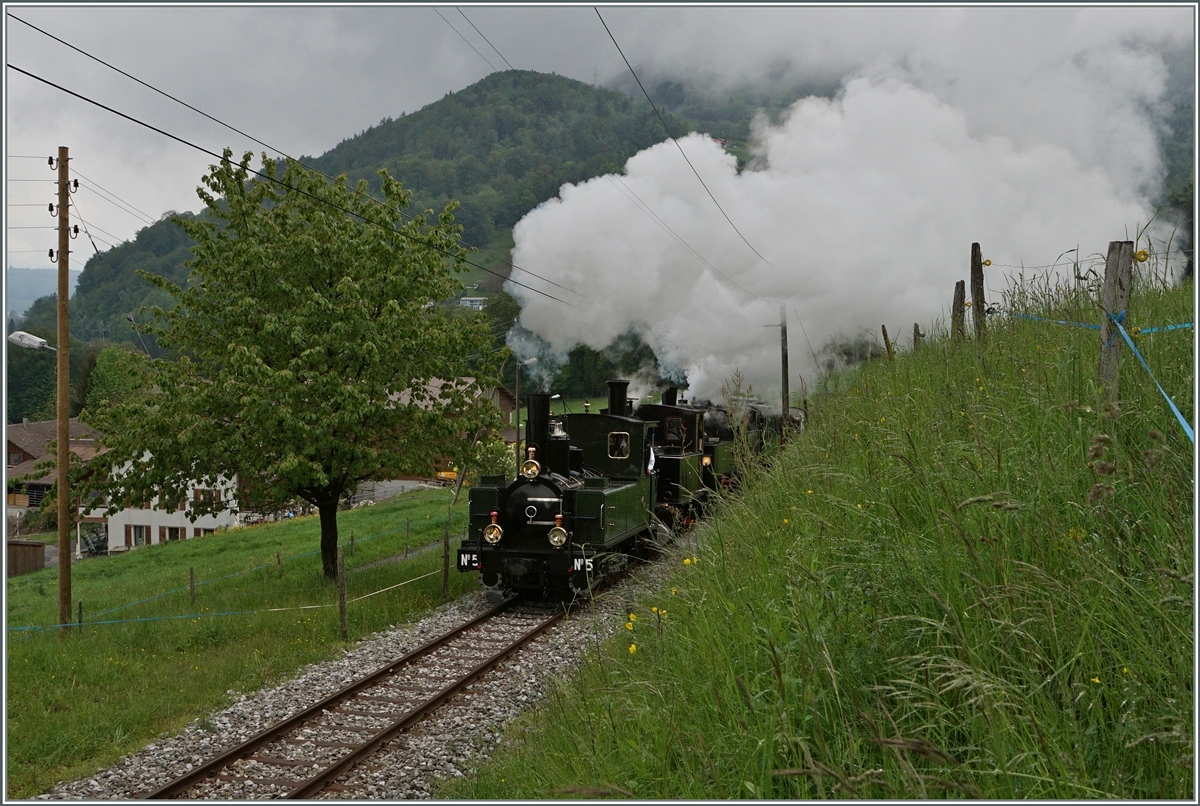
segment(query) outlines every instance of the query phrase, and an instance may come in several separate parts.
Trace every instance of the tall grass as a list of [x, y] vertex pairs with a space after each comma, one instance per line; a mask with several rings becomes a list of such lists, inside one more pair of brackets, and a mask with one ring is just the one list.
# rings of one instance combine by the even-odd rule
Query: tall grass
[[[7, 797], [19, 799], [36, 795], [57, 782], [87, 774], [233, 700], [238, 695], [288, 678], [304, 665], [334, 656], [341, 648], [336, 585], [323, 579], [319, 554], [319, 520], [313, 516], [139, 549], [124, 555], [86, 561], [72, 567], [73, 599], [84, 603], [84, 627], [61, 637], [57, 629], [21, 630], [13, 627], [53, 625], [57, 612], [57, 571], [48, 569], [8, 580], [7, 691]], [[415, 551], [442, 536], [450, 492], [439, 490], [405, 494], [391, 502], [338, 514], [350, 600], [435, 572], [412, 583], [350, 603], [347, 626], [352, 640], [416, 617], [442, 601], [441, 550]], [[451, 572], [451, 596], [456, 596], [478, 584], [472, 576]], [[455, 509], [452, 536], [465, 527], [466, 496]], [[195, 570], [195, 602], [191, 596], [191, 570]]]
[[[696, 558], [676, 556], [671, 581], [636, 606], [635, 619], [510, 734], [513, 741], [476, 775], [447, 784], [440, 794], [463, 799], [628, 796], [640, 798], [1193, 798], [1193, 448], [1145, 372], [1125, 350], [1119, 406], [1106, 406], [1096, 389], [1097, 331], [1006, 317], [992, 317], [985, 346], [936, 338], [891, 363], [877, 361], [843, 381], [841, 394], [812, 405], [808, 430], [702, 527]], [[1190, 421], [1193, 409], [1193, 335], [1187, 330], [1141, 336], [1138, 342], [1155, 374]], [[1020, 283], [1007, 300], [1007, 309], [1047, 318], [1099, 323], [1089, 288]], [[1143, 281], [1135, 292], [1127, 328], [1193, 321], [1192, 289]]]

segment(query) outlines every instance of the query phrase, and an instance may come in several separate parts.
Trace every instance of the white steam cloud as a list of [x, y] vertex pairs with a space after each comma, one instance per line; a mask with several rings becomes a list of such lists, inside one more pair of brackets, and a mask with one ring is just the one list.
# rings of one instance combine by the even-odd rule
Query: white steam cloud
[[[925, 330], [945, 315], [956, 280], [967, 278], [971, 242], [978, 241], [993, 265], [988, 274], [989, 298], [997, 302], [1010, 266], [1047, 264], [1078, 244], [1083, 255], [1101, 250], [1152, 218], [1148, 197], [1162, 183], [1155, 125], [1167, 71], [1154, 49], [1105, 35], [1079, 11], [1052, 16], [1059, 24], [1018, 37], [1017, 15], [989, 14], [993, 30], [980, 31], [982, 18], [961, 10], [910, 52], [883, 56], [847, 78], [835, 100], [809, 97], [796, 103], [778, 126], [756, 122], [751, 169], [737, 173], [735, 160], [711, 139], [694, 133], [679, 142], [732, 221], [768, 262], [761, 261], [730, 227], [671, 142], [661, 143], [629, 159], [622, 178], [604, 177], [562, 188], [559, 196], [528, 214], [515, 228], [514, 263], [583, 294], [564, 296], [571, 308], [511, 284], [508, 289], [522, 302], [521, 325], [545, 341], [559, 361], [576, 343], [602, 349], [627, 330], [642, 334], [666, 371], [685, 372], [694, 394], [712, 396], [736, 368], [764, 394], [779, 389], [779, 338], [775, 329], [781, 304], [788, 309], [791, 367], [811, 380], [816, 367], [812, 354], [837, 334], [878, 333], [881, 323], [906, 342], [915, 321]], [[634, 194], [724, 278], [679, 243], [630, 196]]]

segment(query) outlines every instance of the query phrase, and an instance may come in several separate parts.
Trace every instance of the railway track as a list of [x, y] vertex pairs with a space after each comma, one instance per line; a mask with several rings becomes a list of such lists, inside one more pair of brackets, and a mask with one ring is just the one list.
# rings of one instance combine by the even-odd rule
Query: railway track
[[236, 798], [235, 792], [252, 793], [241, 797], [311, 799], [326, 794], [334, 796], [349, 790], [336, 780], [469, 687], [476, 680], [557, 624], [567, 612], [560, 606], [530, 606], [513, 599], [497, 605], [464, 624], [436, 638], [157, 789], [141, 794], [142, 799]]

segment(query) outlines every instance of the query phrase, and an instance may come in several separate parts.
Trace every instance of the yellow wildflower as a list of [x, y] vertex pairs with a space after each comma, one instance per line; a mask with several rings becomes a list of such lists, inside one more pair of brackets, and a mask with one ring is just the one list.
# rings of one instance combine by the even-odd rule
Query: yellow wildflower
[[880, 421], [881, 423], [885, 421], [885, 416], [881, 416]]
[[783, 520], [783, 524], [785, 525], [789, 524], [789, 520], [788, 518], [784, 518]]
[[660, 617], [665, 619], [666, 617], [667, 619], [667, 611], [663, 610], [662, 609], [659, 613]]
[[692, 562], [690, 558], [684, 558], [683, 563], [685, 566], [689, 566], [693, 563]]
[[813, 490], [811, 489], [809, 489], [806, 491], [809, 495], [813, 494]]
[[698, 557], [697, 557], [693, 555], [691, 559], [692, 559], [693, 564], [698, 564]]
[[677, 588], [674, 588], [674, 586], [671, 590], [671, 595], [673, 595], [673, 596], [677, 594]]
[[1098, 677], [1094, 677], [1090, 679], [1092, 683], [1098, 684], [1102, 683]]
[[636, 614], [632, 613], [630, 613], [628, 617], [629, 621], [633, 622], [637, 620]]
[[860, 503], [861, 504], [857, 504], [857, 508], [861, 510], [862, 508], [862, 504]]
[[653, 613], [657, 613], [659, 612], [657, 607], [656, 606], [652, 606], [651, 610]]
[[637, 648], [636, 644], [631, 644], [629, 647], [629, 654], [634, 655], [632, 654], [636, 654]]
[[625, 625], [626, 629], [631, 631], [635, 628], [632, 622], [626, 622]]

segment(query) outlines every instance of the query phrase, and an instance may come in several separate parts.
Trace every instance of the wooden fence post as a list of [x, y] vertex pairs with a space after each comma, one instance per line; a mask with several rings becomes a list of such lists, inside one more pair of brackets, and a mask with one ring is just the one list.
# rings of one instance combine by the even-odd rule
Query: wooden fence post
[[350, 555], [353, 556], [355, 555], [355, 544], [354, 533], [355, 532], [351, 531], [350, 536]]
[[190, 600], [193, 605], [195, 602], [195, 578], [194, 567], [189, 567], [189, 580]]
[[78, 603], [78, 618], [77, 620], [78, 628], [81, 629], [83, 624], [83, 604], [81, 600]]
[[922, 337], [918, 323], [914, 323], [913, 336], [913, 347], [914, 351], [919, 348]]
[[965, 339], [965, 281], [956, 281], [952, 306], [951, 339], [955, 341]]
[[1128, 308], [1132, 282], [1133, 241], [1115, 241], [1110, 242], [1106, 259], [1104, 284], [1102, 295], [1102, 317], [1100, 333], [1101, 345], [1098, 367], [1098, 384], [1102, 387], [1105, 400], [1111, 402], [1119, 402], [1119, 373], [1121, 358], [1120, 346], [1123, 340], [1108, 315], [1118, 316]]
[[894, 356], [893, 347], [887, 332], [886, 325], [881, 325], [881, 330], [885, 348], [889, 362], [891, 362]]
[[282, 567], [281, 556], [280, 552], [276, 552], [277, 569], [279, 577], [282, 577]]
[[338, 594], [340, 622], [340, 635], [342, 641], [348, 641], [347, 604], [346, 581], [342, 548], [338, 546], [337, 558]]
[[448, 511], [447, 520], [443, 537], [443, 569], [442, 592], [443, 599], [448, 599], [450, 542], [449, 535], [452, 513], [452, 511]]
[[982, 345], [985, 331], [985, 311], [983, 265], [980, 243], [973, 243], [971, 250], [971, 284], [973, 320], [977, 344]]

